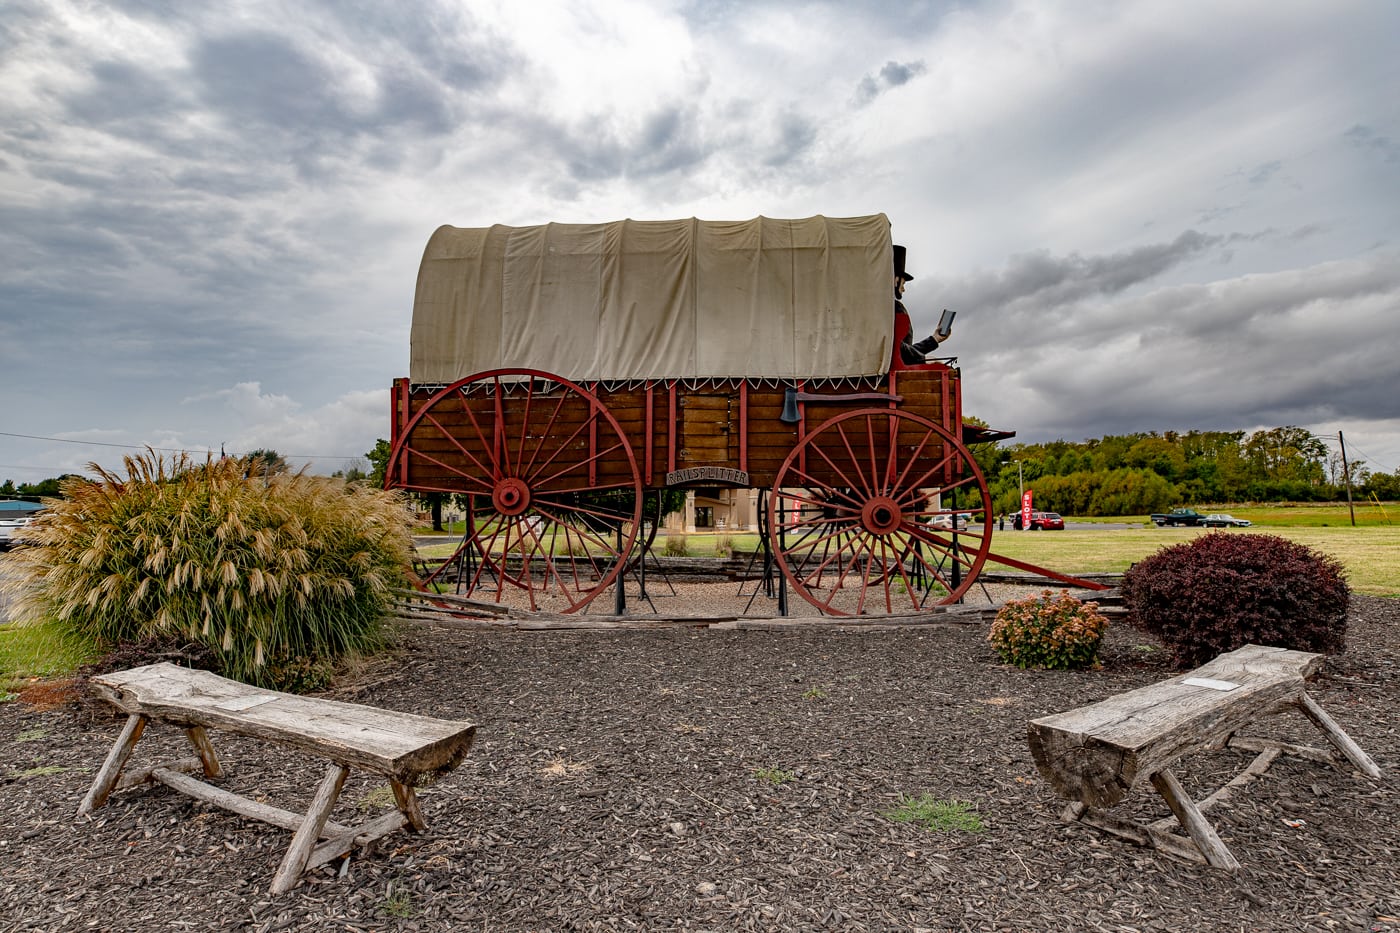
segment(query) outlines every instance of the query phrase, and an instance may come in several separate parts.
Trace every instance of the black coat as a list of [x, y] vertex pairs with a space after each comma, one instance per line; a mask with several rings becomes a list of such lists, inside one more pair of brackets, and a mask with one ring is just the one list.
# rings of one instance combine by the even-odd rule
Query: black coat
[[[907, 365], [917, 365], [925, 362], [925, 355], [938, 347], [940, 342], [937, 336], [933, 335], [916, 342], [912, 341], [912, 320], [910, 330], [901, 343], [900, 352], [902, 362]], [[894, 311], [897, 320], [901, 314], [908, 318], [908, 313], [901, 301], [896, 300]]]

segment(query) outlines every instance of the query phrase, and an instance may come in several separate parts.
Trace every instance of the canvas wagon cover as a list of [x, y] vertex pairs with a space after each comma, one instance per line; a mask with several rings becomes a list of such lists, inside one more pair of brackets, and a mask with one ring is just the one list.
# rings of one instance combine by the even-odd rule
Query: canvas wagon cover
[[419, 272], [411, 332], [410, 382], [442, 385], [482, 371], [503, 367], [531, 368], [574, 379], [695, 378], [745, 376], [800, 378], [870, 375], [888, 370], [893, 340], [892, 252], [889, 222], [883, 214], [854, 218], [757, 219], [734, 222], [682, 220], [476, 228], [439, 227], [429, 240]]

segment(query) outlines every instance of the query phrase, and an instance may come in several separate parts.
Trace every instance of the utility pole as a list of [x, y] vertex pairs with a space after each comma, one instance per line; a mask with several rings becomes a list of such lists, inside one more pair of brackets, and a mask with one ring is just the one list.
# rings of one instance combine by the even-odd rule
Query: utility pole
[[1339, 429], [1338, 436], [1341, 453], [1346, 492], [1352, 527], [1356, 526], [1354, 509], [1349, 471], [1349, 466], [1344, 443], [1343, 433]]

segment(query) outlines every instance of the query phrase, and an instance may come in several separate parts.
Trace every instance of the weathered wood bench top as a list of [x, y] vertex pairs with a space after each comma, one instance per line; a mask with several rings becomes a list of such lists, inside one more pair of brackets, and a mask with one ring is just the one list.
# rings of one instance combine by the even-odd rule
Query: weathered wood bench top
[[1222, 741], [1242, 725], [1275, 711], [1279, 706], [1298, 702], [1308, 679], [1318, 671], [1324, 660], [1322, 655], [1266, 646], [1250, 645], [1222, 655], [1193, 671], [1074, 710], [1033, 720], [1029, 725], [1031, 751], [1040, 770], [1062, 795], [1099, 807], [1118, 802], [1149, 778], [1152, 772], [1189, 750]]
[[[1232, 870], [1240, 866], [1202, 814], [1208, 807], [1224, 801], [1231, 791], [1263, 773], [1283, 751], [1318, 760], [1334, 760], [1320, 749], [1237, 735], [1269, 715], [1297, 708], [1322, 731], [1337, 752], [1368, 777], [1378, 778], [1379, 768], [1307, 693], [1307, 679], [1318, 671], [1325, 659], [1322, 655], [1273, 647], [1249, 645], [1222, 655], [1191, 672], [1072, 710], [1030, 721], [1027, 736], [1037, 768], [1061, 796], [1073, 801], [1062, 816], [1068, 821], [1082, 820], [1135, 842]], [[1238, 777], [1199, 804], [1191, 800], [1170, 767], [1185, 755], [1227, 745], [1261, 753]], [[1112, 806], [1147, 782], [1161, 795], [1190, 839], [1182, 839], [1167, 832], [1168, 819], [1145, 825], [1122, 820], [1095, 809]]]
[[469, 751], [476, 730], [473, 724], [390, 711], [357, 704], [293, 695], [246, 685], [208, 672], [164, 662], [92, 678], [95, 691], [122, 711], [180, 725], [196, 725], [264, 739], [307, 751], [319, 756], [402, 780], [421, 773], [454, 768]]
[[[162, 663], [92, 678], [96, 692], [129, 716], [79, 809], [80, 816], [104, 806], [113, 790], [156, 782], [206, 802], [293, 831], [293, 838], [271, 885], [273, 893], [283, 893], [295, 885], [303, 872], [346, 855], [356, 846], [367, 846], [400, 827], [415, 831], [426, 828], [413, 785], [422, 774], [454, 769], [468, 752], [476, 733], [473, 723], [445, 720], [257, 688], [203, 671]], [[225, 774], [206, 728], [253, 737], [330, 761], [305, 814], [288, 811], [211, 785]], [[329, 818], [352, 766], [387, 777], [396, 809], [354, 827], [335, 823]], [[181, 726], [196, 755], [128, 771], [125, 766], [150, 720]], [[189, 776], [200, 771], [206, 781]]]

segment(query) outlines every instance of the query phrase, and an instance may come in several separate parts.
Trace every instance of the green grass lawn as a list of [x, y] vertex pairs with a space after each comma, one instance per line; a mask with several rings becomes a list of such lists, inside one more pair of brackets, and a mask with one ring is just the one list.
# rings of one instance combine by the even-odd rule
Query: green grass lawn
[[1346, 569], [1350, 586], [1355, 592], [1380, 596], [1400, 596], [1400, 526], [1377, 527], [1293, 526], [1221, 530], [1186, 528], [1158, 528], [1150, 526], [1140, 528], [1073, 530], [1062, 532], [994, 532], [992, 552], [1067, 573], [1120, 572], [1164, 546], [1188, 541], [1207, 533], [1241, 534], [1256, 533], [1278, 535], [1336, 558]]
[[21, 627], [10, 625], [0, 626], [0, 695], [13, 693], [28, 680], [49, 677], [69, 673], [81, 665], [96, 660], [99, 652], [90, 646], [60, 635], [56, 625], [51, 623], [46, 625]]
[[[1350, 511], [1345, 503], [1307, 503], [1263, 505], [1199, 505], [1191, 507], [1203, 514], [1221, 512], [1249, 520], [1255, 525], [1270, 527], [1316, 527], [1351, 526], [1353, 510], [1356, 527], [1383, 527], [1400, 526], [1400, 503], [1380, 503], [1357, 500]], [[1065, 516], [1067, 521], [1090, 523], [1116, 523], [1147, 524], [1150, 520], [1148, 515], [1117, 517], [1077, 517]]]

